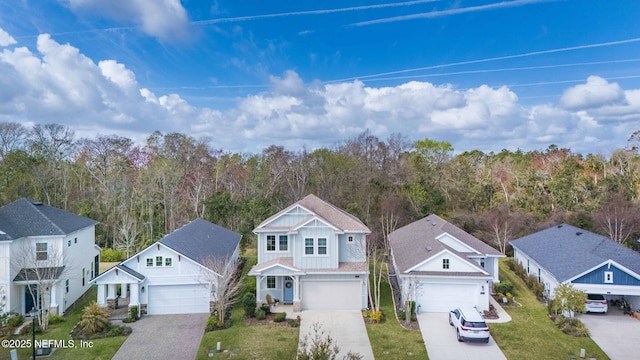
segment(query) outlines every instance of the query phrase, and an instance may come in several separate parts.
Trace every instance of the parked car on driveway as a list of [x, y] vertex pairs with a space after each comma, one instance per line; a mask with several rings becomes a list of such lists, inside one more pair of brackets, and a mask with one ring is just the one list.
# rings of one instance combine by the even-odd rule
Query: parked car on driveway
[[608, 310], [608, 303], [604, 295], [600, 294], [587, 294], [587, 299], [585, 303], [585, 312], [589, 313], [592, 312], [606, 313]]
[[485, 343], [489, 342], [490, 333], [487, 325], [477, 309], [473, 308], [457, 308], [449, 312], [449, 324], [453, 326], [456, 330], [457, 338], [460, 342], [469, 340], [470, 341], [484, 341]]

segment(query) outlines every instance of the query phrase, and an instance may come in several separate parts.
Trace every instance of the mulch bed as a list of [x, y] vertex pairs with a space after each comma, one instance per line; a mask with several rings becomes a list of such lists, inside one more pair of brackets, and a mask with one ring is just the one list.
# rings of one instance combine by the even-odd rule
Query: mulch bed
[[272, 314], [267, 314], [265, 320], [259, 320], [254, 317], [244, 319], [244, 324], [250, 326], [268, 325], [275, 326], [280, 326], [291, 327], [291, 321], [297, 321], [292, 319], [287, 319], [281, 322], [277, 322], [273, 321], [273, 319], [277, 313], [270, 313]]

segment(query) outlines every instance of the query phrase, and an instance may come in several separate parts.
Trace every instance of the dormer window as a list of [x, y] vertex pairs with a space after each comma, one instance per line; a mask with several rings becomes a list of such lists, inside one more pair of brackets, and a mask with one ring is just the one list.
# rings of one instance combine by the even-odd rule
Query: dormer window
[[443, 260], [442, 258], [442, 268], [445, 269], [449, 269], [450, 267], [450, 260], [448, 258], [444, 258]]

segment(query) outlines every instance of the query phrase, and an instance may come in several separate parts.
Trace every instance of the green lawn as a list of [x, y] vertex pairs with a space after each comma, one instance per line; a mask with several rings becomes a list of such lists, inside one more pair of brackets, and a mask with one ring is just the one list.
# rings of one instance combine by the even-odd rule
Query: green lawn
[[491, 334], [507, 358], [511, 360], [528, 359], [569, 359], [570, 353], [578, 357], [581, 347], [586, 350], [587, 358], [593, 357], [599, 360], [609, 359], [603, 351], [589, 338], [577, 338], [562, 333], [548, 317], [546, 306], [538, 302], [534, 295], [526, 286], [523, 281], [514, 274], [505, 264], [500, 263], [500, 279], [512, 282], [515, 286], [515, 297], [517, 302], [521, 303], [522, 307], [504, 307], [513, 320], [511, 322], [502, 324], [490, 324]]
[[[238, 349], [233, 355], [218, 354], [213, 358], [220, 358], [268, 360], [275, 359], [295, 359], [297, 352], [299, 329], [287, 326], [260, 325], [248, 326], [244, 324], [244, 311], [239, 301], [234, 307], [232, 311], [233, 326], [227, 329], [208, 332], [204, 334], [198, 353], [197, 359], [209, 359], [208, 354], [209, 349], [216, 349], [217, 342], [221, 342], [221, 348], [228, 350]], [[245, 275], [257, 260], [255, 252], [245, 256], [247, 260], [245, 264], [243, 281], [252, 285], [251, 278]]]
[[[56, 349], [52, 356], [45, 358], [53, 360], [65, 360], [69, 359], [74, 360], [103, 360], [110, 360], [127, 338], [123, 336], [109, 338], [93, 340], [90, 341], [93, 347], [79, 348], [79, 341], [73, 341], [77, 348], [62, 348]], [[94, 289], [91, 289], [74, 309], [69, 309], [64, 322], [58, 324], [50, 325], [49, 329], [46, 333], [36, 335], [37, 340], [47, 339], [54, 340], [70, 340], [70, 331], [75, 324], [80, 320], [83, 308], [90, 302], [96, 300], [96, 293]], [[19, 359], [30, 359], [33, 351], [30, 349], [20, 349], [18, 352]], [[9, 350], [1, 348], [0, 359], [9, 358]], [[20, 337], [22, 339], [31, 339], [31, 335]]]
[[422, 336], [420, 331], [404, 329], [399, 323], [395, 316], [391, 287], [387, 281], [383, 281], [381, 285], [381, 309], [386, 317], [386, 322], [379, 324], [366, 324], [368, 334], [372, 347], [375, 359], [387, 359], [391, 360], [400, 359], [428, 359], [428, 357]]

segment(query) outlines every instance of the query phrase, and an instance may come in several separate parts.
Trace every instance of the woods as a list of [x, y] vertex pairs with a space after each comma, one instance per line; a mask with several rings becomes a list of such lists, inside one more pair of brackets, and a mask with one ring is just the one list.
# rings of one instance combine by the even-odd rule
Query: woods
[[252, 247], [255, 240], [251, 230], [269, 215], [311, 193], [359, 217], [373, 231], [369, 239], [377, 248], [385, 249], [385, 233], [432, 213], [438, 214], [500, 250], [509, 252], [508, 241], [550, 225], [565, 222], [606, 236], [635, 248], [640, 234], [637, 222], [640, 213], [637, 202], [640, 159], [632, 140], [610, 154], [578, 154], [551, 144], [546, 150], [486, 152], [470, 149], [455, 149], [447, 142], [425, 139], [412, 143], [405, 135], [396, 133], [383, 140], [366, 131], [353, 138], [338, 139], [331, 148], [309, 149], [287, 149], [274, 143], [259, 154], [234, 153], [215, 148], [215, 140], [195, 138], [186, 134], [153, 132], [143, 145], [117, 135], [97, 135], [93, 138], [77, 138], [71, 129], [57, 124], [36, 125], [30, 129], [15, 123], [0, 122], [0, 204], [4, 205], [20, 197], [26, 197], [100, 221], [95, 240], [101, 247], [119, 249], [125, 254], [132, 254], [197, 217], [201, 217], [244, 235], [242, 248]]

